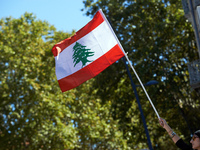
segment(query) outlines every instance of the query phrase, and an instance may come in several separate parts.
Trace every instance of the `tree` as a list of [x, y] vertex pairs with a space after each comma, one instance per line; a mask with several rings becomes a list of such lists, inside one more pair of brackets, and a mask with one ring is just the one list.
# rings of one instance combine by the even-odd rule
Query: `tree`
[[82, 62], [82, 67], [83, 67], [85, 66], [87, 62], [91, 62], [92, 61], [88, 60], [88, 57], [90, 57], [94, 55], [94, 52], [90, 52], [89, 53], [90, 49], [85, 49], [86, 46], [81, 45], [80, 43], [76, 42], [75, 46], [73, 48], [74, 53], [73, 56], [74, 61], [72, 62], [76, 63], [74, 65], [75, 68], [76, 64], [79, 64], [77, 63]]
[[10, 149], [19, 150], [28, 149], [32, 150], [47, 149], [55, 150], [60, 149], [120, 149], [127, 149], [127, 142], [118, 126], [118, 121], [113, 119], [110, 112], [111, 106], [109, 102], [107, 105], [102, 105], [101, 99], [96, 97], [95, 89], [90, 96], [89, 92], [92, 87], [91, 80], [80, 86], [62, 94], [55, 75], [54, 59], [51, 50], [54, 44], [73, 35], [75, 31], [71, 33], [65, 33], [61, 31], [57, 31], [45, 21], [37, 20], [34, 14], [26, 13], [18, 19], [10, 18], [0, 19], [0, 49], [1, 55], [0, 70], [2, 77], [0, 84], [0, 140], [1, 150], [6, 150]]
[[[191, 23], [185, 20], [181, 1], [167, 0], [147, 0], [143, 1], [127, 0], [101, 0], [97, 1], [91, 0], [84, 0], [86, 15], [91, 16], [95, 14], [97, 10], [101, 8], [105, 14], [110, 20], [115, 30], [118, 37], [140, 77], [144, 83], [150, 80], [158, 80], [159, 84], [151, 88], [148, 87], [147, 91], [153, 96], [153, 102], [158, 110], [159, 114], [167, 120], [171, 126], [175, 128], [176, 132], [182, 135], [182, 138], [189, 141], [189, 135], [195, 130], [200, 128], [198, 124], [195, 120], [199, 120], [199, 114], [195, 114], [196, 110], [199, 109], [199, 102], [197, 93], [190, 88], [189, 81], [189, 75], [187, 65], [188, 62], [197, 59], [198, 54]], [[137, 107], [134, 98], [133, 92], [123, 63], [119, 61], [117, 64], [113, 65], [100, 74], [94, 82], [93, 87], [98, 91], [97, 93], [101, 98], [112, 102], [112, 114], [114, 119], [119, 120], [120, 129], [122, 129], [125, 138], [129, 144], [128, 146], [134, 149], [147, 147], [144, 131]], [[165, 149], [171, 143], [172, 149], [176, 149], [169, 138], [164, 136], [164, 132], [158, 125], [158, 121], [143, 91], [138, 88], [151, 138], [155, 149]], [[134, 77], [134, 81], [137, 85], [137, 81]], [[177, 124], [177, 118], [179, 118], [179, 124]]]
[[0, 20], [0, 46], [1, 56], [0, 69], [2, 77], [0, 84], [0, 133], [1, 149], [64, 149], [64, 147], [73, 148], [76, 146], [75, 141], [78, 139], [71, 119], [73, 115], [70, 110], [66, 105], [71, 101], [71, 92], [67, 95], [62, 95], [59, 88], [55, 75], [54, 66], [54, 61], [52, 56], [51, 49], [55, 41], [52, 39], [55, 34], [56, 40], [60, 40], [70, 36], [70, 34], [56, 32], [54, 27], [43, 21], [37, 20], [33, 14], [26, 13], [18, 19], [14, 19], [10, 17]]

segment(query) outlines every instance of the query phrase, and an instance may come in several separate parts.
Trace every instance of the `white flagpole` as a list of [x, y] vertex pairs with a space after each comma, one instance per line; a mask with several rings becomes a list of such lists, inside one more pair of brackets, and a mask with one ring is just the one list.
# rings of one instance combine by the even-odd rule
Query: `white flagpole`
[[125, 56], [130, 66], [137, 78], [147, 97], [155, 112], [159, 120], [160, 118], [160, 117], [155, 107], [154, 106], [154, 105], [151, 100], [151, 99], [148, 94], [144, 86], [139, 77], [137, 73], [133, 67], [127, 55], [118, 39], [114, 31], [109, 22], [105, 16], [101, 9], [99, 10], [101, 14], [104, 18], [112, 32], [115, 37], [115, 38], [117, 41]]

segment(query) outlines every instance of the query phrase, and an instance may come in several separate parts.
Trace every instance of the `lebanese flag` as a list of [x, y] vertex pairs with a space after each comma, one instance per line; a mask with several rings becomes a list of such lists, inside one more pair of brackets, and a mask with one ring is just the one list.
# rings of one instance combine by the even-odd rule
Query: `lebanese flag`
[[109, 66], [115, 62], [119, 59], [124, 56], [124, 51], [116, 36], [107, 20], [105, 16], [101, 10], [99, 10], [91, 21], [78, 31], [77, 31], [75, 35], [62, 41], [58, 43], [52, 48], [52, 52], [55, 58], [55, 66], [57, 79], [62, 92], [69, 90], [78, 86], [88, 80], [94, 77], [100, 73]]

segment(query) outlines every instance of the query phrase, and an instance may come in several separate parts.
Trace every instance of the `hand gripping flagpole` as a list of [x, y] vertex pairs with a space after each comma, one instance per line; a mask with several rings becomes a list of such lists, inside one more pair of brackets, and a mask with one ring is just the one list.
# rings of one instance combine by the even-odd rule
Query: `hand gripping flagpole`
[[155, 112], [158, 118], [159, 120], [160, 118], [160, 117], [154, 105], [151, 100], [151, 99], [148, 94], [144, 86], [139, 77], [137, 73], [133, 67], [127, 55], [118, 39], [114, 31], [109, 22], [105, 16], [101, 9], [99, 10], [101, 14], [104, 18], [112, 32], [115, 37], [115, 38], [117, 41], [125, 56], [130, 66], [137, 78], [139, 82], [147, 97]]

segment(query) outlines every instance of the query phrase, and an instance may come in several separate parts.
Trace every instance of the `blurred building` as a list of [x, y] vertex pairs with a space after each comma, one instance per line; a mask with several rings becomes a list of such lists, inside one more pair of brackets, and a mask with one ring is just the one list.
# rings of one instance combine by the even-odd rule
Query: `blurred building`
[[183, 10], [184, 8], [185, 17], [189, 20], [187, 21], [191, 22], [194, 30], [196, 41], [197, 49], [198, 47], [199, 59], [197, 60], [195, 60], [191, 62], [188, 64], [188, 68], [190, 79], [190, 83], [191, 87], [195, 90], [200, 94], [200, 0], [182, 0]]

